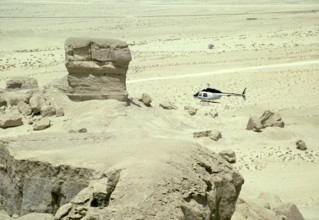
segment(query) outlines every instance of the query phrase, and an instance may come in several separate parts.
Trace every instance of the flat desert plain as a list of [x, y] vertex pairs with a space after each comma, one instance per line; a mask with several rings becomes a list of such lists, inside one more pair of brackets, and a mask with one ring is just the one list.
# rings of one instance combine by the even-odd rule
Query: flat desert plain
[[[16, 76], [26, 76], [36, 78], [41, 88], [68, 75], [64, 62], [64, 40], [69, 37], [115, 38], [128, 42], [132, 57], [127, 76], [126, 86], [130, 98], [136, 102], [142, 93], [148, 93], [152, 98], [153, 110], [144, 114], [138, 113], [134, 108], [127, 113], [131, 116], [129, 120], [119, 120], [107, 128], [99, 122], [100, 115], [106, 112], [98, 110], [99, 103], [94, 101], [91, 107], [82, 103], [81, 108], [71, 109], [68, 117], [76, 119], [82, 112], [91, 112], [90, 121], [86, 125], [89, 132], [103, 132], [109, 129], [113, 131], [129, 129], [142, 129], [146, 134], [175, 139], [193, 139], [191, 131], [213, 129], [221, 131], [223, 137], [216, 142], [208, 139], [195, 139], [214, 152], [230, 149], [236, 152], [237, 161], [234, 165], [245, 179], [240, 198], [254, 202], [261, 193], [277, 195], [282, 201], [296, 204], [305, 219], [319, 219], [319, 45], [319, 2], [314, 0], [290, 0], [276, 1], [272, 0], [242, 1], [238, 0], [224, 1], [187, 0], [165, 1], [128, 0], [118, 1], [112, 0], [62, 1], [0, 0], [0, 88], [5, 88], [6, 80]], [[248, 119], [254, 116], [260, 117], [266, 110], [279, 113], [285, 123], [285, 128], [269, 127], [258, 133], [246, 130]], [[240, 93], [247, 87], [246, 102], [240, 97], [224, 97], [214, 103], [204, 104], [193, 98], [193, 94], [202, 89], [209, 85], [222, 91]], [[0, 130], [0, 138], [5, 137], [33, 133], [26, 125], [18, 128]], [[158, 107], [162, 101], [170, 101], [177, 106], [178, 110], [166, 111]], [[44, 131], [64, 132], [68, 130], [57, 120], [56, 125]], [[305, 151], [296, 150], [296, 141], [302, 139], [309, 148]], [[197, 114], [191, 117], [183, 106], [192, 106], [198, 109]], [[214, 119], [209, 112], [219, 113]]]

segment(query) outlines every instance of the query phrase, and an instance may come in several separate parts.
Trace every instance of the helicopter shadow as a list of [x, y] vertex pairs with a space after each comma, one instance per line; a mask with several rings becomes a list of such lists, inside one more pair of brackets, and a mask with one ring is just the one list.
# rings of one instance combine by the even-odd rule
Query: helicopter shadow
[[209, 106], [211, 104], [219, 104], [222, 102], [212, 101], [202, 101], [198, 103], [198, 105], [205, 106]]

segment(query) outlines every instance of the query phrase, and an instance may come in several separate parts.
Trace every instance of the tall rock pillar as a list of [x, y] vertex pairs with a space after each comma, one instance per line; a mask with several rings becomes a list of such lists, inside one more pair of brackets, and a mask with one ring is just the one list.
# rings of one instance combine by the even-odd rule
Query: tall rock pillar
[[128, 95], [126, 88], [126, 75], [131, 58], [131, 54], [127, 44], [123, 41], [111, 39], [89, 38], [68, 38], [65, 42], [65, 65], [68, 71], [68, 82], [70, 89], [68, 95], [71, 100], [76, 101], [83, 101], [95, 99], [116, 99], [120, 101], [127, 101]]

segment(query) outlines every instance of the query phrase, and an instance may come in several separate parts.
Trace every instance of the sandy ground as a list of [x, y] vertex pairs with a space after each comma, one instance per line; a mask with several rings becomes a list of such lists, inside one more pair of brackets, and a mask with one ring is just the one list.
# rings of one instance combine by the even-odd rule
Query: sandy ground
[[[129, 42], [133, 59], [128, 70], [127, 90], [134, 101], [144, 92], [150, 94], [153, 100], [154, 109], [140, 111], [134, 107], [125, 110], [130, 119], [126, 121], [120, 118], [111, 123], [100, 125], [97, 119], [87, 118], [89, 131], [117, 131], [124, 127], [144, 129], [146, 133], [175, 138], [191, 138], [192, 131], [215, 128], [222, 132], [223, 138], [219, 141], [199, 140], [208, 148], [217, 152], [224, 149], [233, 149], [237, 155], [236, 168], [240, 170], [246, 181], [242, 191], [241, 197], [255, 200], [261, 192], [276, 194], [284, 201], [295, 203], [300, 209], [306, 219], [318, 219], [319, 213], [319, 172], [319, 126], [319, 3], [315, 1], [247, 1], [215, 2], [201, 1], [125, 1], [118, 3], [114, 1], [65, 1], [53, 4], [48, 1], [8, 1], [0, 0], [0, 87], [4, 88], [6, 80], [14, 76], [30, 76], [36, 78], [41, 87], [68, 74], [64, 66], [64, 39], [73, 36], [115, 38]], [[279, 111], [286, 124], [285, 128], [268, 128], [261, 133], [246, 131], [245, 127], [250, 116], [259, 116], [266, 110]], [[208, 84], [226, 92], [240, 92], [247, 87], [247, 102], [237, 97], [223, 98], [217, 103], [203, 106], [191, 96]], [[93, 101], [92, 110], [81, 104], [68, 110], [75, 122], [83, 112], [102, 113], [94, 111], [94, 105], [100, 105]], [[170, 100], [178, 106], [179, 110], [168, 112], [157, 108], [158, 104], [165, 100]], [[0, 136], [10, 136], [32, 132], [23, 127], [12, 130], [0, 131]], [[295, 149], [295, 142], [299, 139], [305, 140], [309, 148], [304, 152]], [[195, 116], [189, 116], [184, 108], [187, 104], [199, 109]], [[47, 131], [69, 130], [73, 122], [64, 127], [54, 126]], [[219, 112], [216, 119], [206, 114], [210, 111]], [[208, 49], [208, 44], [214, 44], [214, 49]], [[151, 122], [145, 126], [145, 121]]]

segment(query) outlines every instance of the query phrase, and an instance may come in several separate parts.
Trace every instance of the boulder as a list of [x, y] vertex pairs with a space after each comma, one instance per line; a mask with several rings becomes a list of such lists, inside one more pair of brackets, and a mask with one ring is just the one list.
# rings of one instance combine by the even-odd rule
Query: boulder
[[254, 117], [249, 118], [249, 120], [246, 127], [246, 130], [252, 130], [256, 132], [261, 132], [262, 130], [263, 129], [269, 127], [279, 127], [283, 128], [284, 127], [284, 123], [279, 113], [274, 113], [268, 110], [264, 112], [263, 115], [258, 118]]
[[288, 203], [283, 205], [282, 205], [278, 207], [274, 208], [274, 211], [278, 214], [282, 215], [286, 217], [285, 220], [305, 220], [304, 218], [295, 204]]
[[224, 150], [220, 152], [219, 151], [219, 155], [228, 162], [231, 163], [236, 163], [236, 156], [234, 151], [232, 150]]
[[33, 130], [36, 131], [43, 130], [48, 128], [52, 125], [51, 124], [50, 120], [46, 117], [41, 119], [40, 120], [33, 123]]
[[274, 113], [268, 110], [263, 113], [263, 114], [260, 118], [260, 124], [261, 124], [263, 128], [270, 127], [279, 127], [283, 128], [284, 126], [284, 122], [283, 122], [281, 117], [279, 113]]
[[34, 93], [31, 98], [30, 97], [29, 103], [32, 109], [33, 114], [39, 114], [41, 113], [41, 109], [45, 104], [45, 99], [42, 94], [38, 93]]
[[127, 101], [128, 95], [126, 88], [126, 75], [131, 58], [130, 50], [125, 42], [119, 40], [94, 38], [68, 38], [65, 42], [65, 65], [68, 72], [69, 98], [74, 101], [82, 101], [96, 99], [116, 99], [120, 101]]
[[144, 105], [148, 107], [152, 106], [151, 105], [152, 99], [149, 94], [145, 93], [143, 93], [141, 98], [139, 99], [138, 100], [142, 102], [143, 102]]
[[6, 113], [7, 114], [0, 115], [0, 128], [6, 128], [19, 126], [23, 124], [22, 119], [22, 117], [21, 116], [16, 114], [12, 114]]
[[296, 148], [303, 151], [307, 150], [307, 146], [305, 142], [303, 140], [300, 140], [296, 141]]
[[43, 117], [48, 117], [52, 116], [56, 114], [56, 109], [52, 106], [47, 105], [43, 105], [40, 110], [42, 118]]
[[31, 115], [32, 111], [32, 109], [30, 105], [22, 101], [20, 101], [17, 106], [20, 112], [25, 116]]
[[188, 113], [192, 116], [196, 114], [198, 109], [191, 106], [186, 106], [185, 105], [184, 110], [188, 111]]
[[168, 101], [165, 101], [161, 103], [160, 102], [159, 107], [160, 107], [166, 110], [177, 110], [177, 108], [172, 102]]
[[250, 117], [246, 127], [246, 130], [252, 130], [256, 132], [261, 132], [262, 126], [258, 118], [254, 117], [251, 117], [251, 119]]
[[29, 77], [14, 77], [10, 79], [6, 82], [6, 90], [10, 90], [25, 89], [37, 89], [38, 87], [38, 83], [36, 79]]

